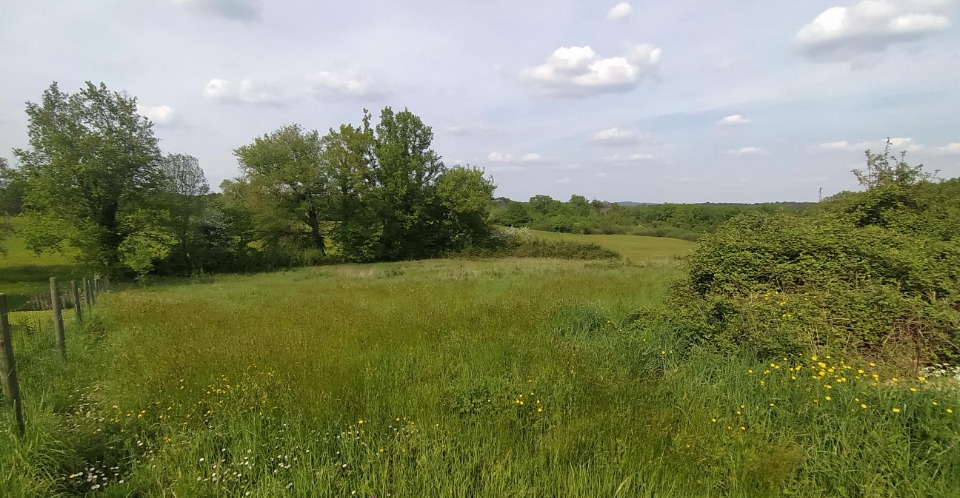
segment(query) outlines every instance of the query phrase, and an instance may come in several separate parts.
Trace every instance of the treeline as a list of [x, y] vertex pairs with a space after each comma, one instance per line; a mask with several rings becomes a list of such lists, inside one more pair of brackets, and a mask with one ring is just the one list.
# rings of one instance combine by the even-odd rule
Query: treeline
[[242, 176], [222, 183], [222, 194], [212, 193], [196, 158], [182, 154], [162, 154], [151, 122], [137, 113], [136, 98], [89, 83], [76, 94], [63, 93], [54, 82], [44, 93], [40, 103], [27, 103], [29, 148], [13, 150], [19, 165], [0, 164], [0, 210], [25, 217], [19, 232], [34, 251], [71, 249], [83, 266], [111, 275], [185, 274], [258, 270], [324, 261], [380, 261], [434, 257], [490, 241], [489, 211], [494, 185], [478, 168], [445, 166], [432, 147], [433, 132], [414, 113], [383, 108], [377, 124], [366, 110], [359, 125], [344, 124], [322, 135], [293, 123], [235, 149]]
[[805, 212], [751, 213], [737, 216], [706, 237], [686, 263], [687, 276], [660, 315], [683, 339], [727, 349], [746, 350], [768, 358], [799, 354], [859, 356], [883, 360], [907, 369], [940, 362], [955, 364], [960, 357], [960, 178], [941, 180], [889, 152], [890, 143], [882, 153], [867, 152], [867, 168], [854, 171], [865, 191], [839, 193]]
[[806, 209], [814, 204], [808, 203], [721, 204], [706, 203], [700, 204], [622, 204], [596, 200], [588, 201], [584, 196], [574, 195], [566, 203], [544, 195], [537, 195], [524, 202], [501, 198], [496, 199], [491, 211], [495, 224], [516, 227], [528, 227], [532, 229], [568, 233], [595, 234], [624, 234], [668, 237], [696, 241], [701, 235], [713, 232], [726, 221], [738, 215], [748, 213], [770, 213]]

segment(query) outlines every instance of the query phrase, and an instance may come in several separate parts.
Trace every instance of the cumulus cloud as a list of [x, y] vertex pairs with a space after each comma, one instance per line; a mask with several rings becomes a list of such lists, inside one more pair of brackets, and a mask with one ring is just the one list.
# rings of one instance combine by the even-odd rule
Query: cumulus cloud
[[750, 147], [745, 147], [738, 149], [728, 150], [727, 152], [728, 154], [745, 156], [746, 155], [764, 155], [769, 154], [769, 152], [759, 147], [752, 146]]
[[373, 77], [356, 68], [346, 68], [337, 70], [323, 69], [307, 75], [307, 80], [312, 92], [319, 97], [327, 99], [366, 99], [383, 97], [387, 93], [383, 86]]
[[612, 127], [594, 133], [590, 135], [590, 141], [598, 144], [615, 146], [628, 145], [633, 145], [652, 141], [648, 136], [637, 130], [629, 129], [623, 129], [616, 127]]
[[487, 159], [492, 162], [502, 163], [511, 162], [514, 160], [514, 156], [511, 154], [507, 154], [496, 152], [492, 152], [488, 154]]
[[724, 117], [717, 123], [723, 126], [738, 126], [747, 124], [752, 121], [738, 114], [734, 114]]
[[813, 59], [826, 60], [842, 60], [853, 59], [864, 53], [884, 51], [891, 44], [916, 40], [946, 29], [950, 26], [950, 19], [945, 15], [951, 6], [953, 0], [862, 0], [851, 7], [832, 7], [824, 11], [810, 23], [802, 27], [795, 36], [795, 43], [801, 53]]
[[953, 142], [937, 149], [940, 151], [949, 154], [960, 154], [960, 142]]
[[618, 20], [626, 18], [630, 14], [632, 10], [631, 5], [627, 2], [620, 2], [610, 9], [607, 14], [607, 20]]
[[261, 16], [263, 4], [263, 0], [174, 0], [174, 3], [185, 6], [201, 14], [241, 21], [249, 21], [258, 20]]
[[173, 107], [167, 105], [151, 106], [138, 105], [137, 107], [138, 113], [147, 118], [156, 125], [168, 125], [173, 124], [177, 121], [179, 117], [176, 111]]
[[204, 96], [213, 100], [236, 103], [274, 105], [281, 105], [284, 101], [274, 89], [267, 85], [246, 78], [237, 83], [222, 79], [216, 78], [209, 81], [203, 91]]
[[[844, 140], [819, 144], [815, 149], [829, 151], [859, 152], [863, 152], [868, 149], [875, 152], [883, 150], [886, 146], [886, 140], [864, 141], [853, 143]], [[916, 152], [924, 150], [924, 146], [917, 143], [911, 138], [907, 137], [895, 137], [889, 139], [890, 147], [892, 152], [898, 152], [903, 151], [912, 152]]]
[[512, 154], [508, 153], [492, 152], [488, 154], [487, 159], [492, 162], [499, 163], [510, 163], [516, 161], [528, 163], [540, 162], [544, 160], [544, 158], [538, 154], [534, 153], [528, 153], [523, 155], [518, 158]]
[[640, 44], [629, 47], [626, 53], [620, 56], [604, 58], [595, 53], [590, 46], [561, 47], [554, 51], [543, 64], [526, 68], [521, 73], [520, 77], [538, 92], [555, 97], [583, 98], [609, 92], [624, 92], [632, 90], [647, 76], [655, 72], [660, 63], [661, 49], [649, 44]]
[[609, 156], [604, 158], [604, 161], [608, 162], [617, 163], [630, 162], [647, 161], [651, 160], [656, 159], [655, 155], [638, 153], [623, 156], [619, 155]]

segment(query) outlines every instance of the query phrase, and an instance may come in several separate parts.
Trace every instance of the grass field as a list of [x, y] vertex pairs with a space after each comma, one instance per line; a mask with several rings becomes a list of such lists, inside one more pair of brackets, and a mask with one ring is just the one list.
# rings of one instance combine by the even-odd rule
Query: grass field
[[561, 240], [596, 244], [619, 253], [633, 262], [640, 262], [650, 260], [674, 259], [690, 254], [696, 246], [696, 243], [683, 240], [658, 237], [623, 235], [595, 235], [572, 234], [531, 230], [531, 234], [546, 240]]
[[316, 267], [269, 274], [168, 281], [105, 295], [81, 327], [68, 318], [68, 362], [52, 353], [50, 330], [31, 326], [32, 314], [17, 328], [28, 437], [20, 443], [9, 429], [0, 434], [0, 496], [39, 496], [101, 493], [105, 496], [631, 496], [948, 496], [960, 486], [959, 403], [954, 387], [934, 378], [898, 378], [881, 367], [833, 358], [788, 358], [769, 364], [738, 357], [724, 357], [692, 345], [663, 328], [631, 323], [630, 315], [640, 307], [658, 305], [678, 272], [672, 248], [634, 249], [633, 263], [533, 259], [451, 260]]
[[[28, 249], [22, 239], [14, 235], [1, 242], [7, 253], [0, 256], [0, 293], [7, 293], [8, 305], [13, 310], [36, 308], [32, 302], [37, 295], [49, 294], [49, 278], [55, 276], [64, 281], [83, 278], [83, 272], [74, 264], [71, 255], [52, 252], [47, 252], [39, 255]], [[0, 222], [12, 223], [17, 228], [23, 221], [17, 218], [0, 218]]]

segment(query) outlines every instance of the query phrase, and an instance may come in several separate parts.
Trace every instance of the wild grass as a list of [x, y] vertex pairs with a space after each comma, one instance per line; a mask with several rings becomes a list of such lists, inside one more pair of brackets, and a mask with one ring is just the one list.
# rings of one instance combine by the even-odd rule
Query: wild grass
[[960, 407], [955, 384], [941, 378], [901, 378], [886, 368], [849, 359], [792, 357], [768, 364], [697, 348], [666, 330], [630, 322], [633, 310], [660, 302], [678, 271], [672, 262], [505, 260], [441, 260], [370, 265], [338, 265], [251, 276], [225, 276], [167, 283], [105, 295], [81, 327], [68, 319], [69, 360], [62, 362], [52, 351], [52, 335], [45, 329], [29, 335], [20, 374], [26, 395], [28, 437], [20, 443], [9, 429], [0, 434], [0, 495], [102, 494], [106, 496], [666, 496], [950, 496], [960, 485]]
[[597, 245], [616, 252], [634, 262], [679, 258], [691, 254], [697, 243], [685, 240], [635, 235], [573, 234], [531, 230], [531, 234], [548, 241], [570, 241]]
[[[38, 254], [28, 249], [24, 240], [14, 233], [0, 243], [6, 252], [0, 255], [0, 293], [7, 293], [8, 305], [13, 310], [36, 309], [35, 297], [42, 295], [49, 295], [49, 278], [55, 276], [64, 281], [83, 278], [82, 270], [74, 263], [70, 253], [46, 252]], [[14, 217], [0, 217], [0, 222], [13, 224], [15, 230], [22, 223], [21, 219]]]

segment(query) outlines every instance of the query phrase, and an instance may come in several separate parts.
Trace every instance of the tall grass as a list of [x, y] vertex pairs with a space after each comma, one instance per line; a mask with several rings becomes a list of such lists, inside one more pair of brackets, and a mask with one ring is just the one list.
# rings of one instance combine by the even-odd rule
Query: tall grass
[[[678, 272], [672, 264], [507, 259], [492, 261], [444, 260], [388, 264], [329, 266], [247, 277], [217, 277], [194, 283], [176, 282], [107, 295], [82, 329], [70, 328], [71, 358], [64, 364], [43, 344], [26, 353], [21, 374], [27, 395], [28, 440], [18, 443], [10, 430], [2, 433], [0, 469], [0, 490], [9, 495], [81, 494], [93, 491], [109, 495], [250, 496], [667, 496], [885, 495], [948, 496], [960, 485], [959, 421], [956, 388], [941, 379], [902, 379], [880, 367], [832, 358], [788, 358], [770, 365], [699, 349], [664, 329], [630, 322], [633, 309], [658, 303]], [[49, 334], [36, 333], [31, 341], [50, 344]]]

